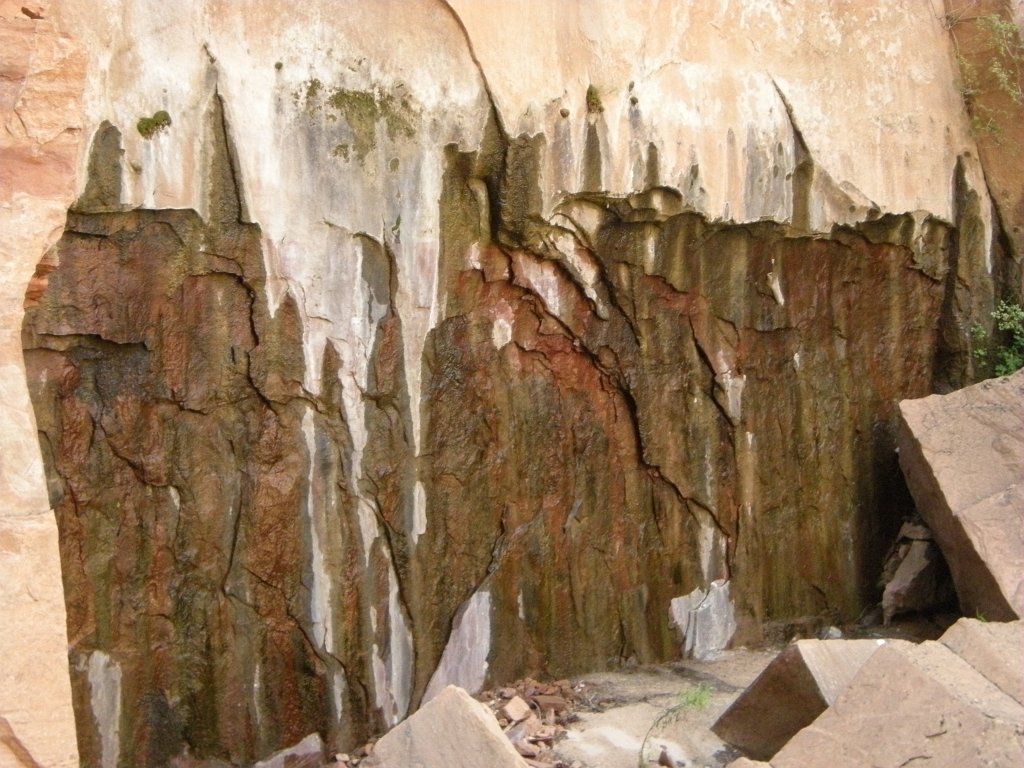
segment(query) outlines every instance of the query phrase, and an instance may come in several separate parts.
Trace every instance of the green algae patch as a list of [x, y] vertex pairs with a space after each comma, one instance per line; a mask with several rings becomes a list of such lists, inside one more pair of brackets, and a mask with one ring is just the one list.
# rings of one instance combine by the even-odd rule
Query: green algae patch
[[416, 115], [407, 95], [398, 95], [386, 91], [380, 86], [370, 89], [327, 88], [316, 78], [301, 84], [292, 94], [293, 103], [302, 108], [309, 117], [323, 116], [327, 121], [342, 120], [351, 133], [351, 141], [336, 144], [331, 154], [348, 160], [350, 149], [361, 162], [376, 145], [378, 124], [382, 124], [389, 139], [410, 138], [415, 134], [414, 121]]
[[172, 122], [171, 118], [168, 112], [164, 110], [160, 110], [154, 113], [152, 117], [143, 117], [139, 119], [136, 126], [139, 133], [143, 138], [148, 140], [161, 131], [171, 126]]

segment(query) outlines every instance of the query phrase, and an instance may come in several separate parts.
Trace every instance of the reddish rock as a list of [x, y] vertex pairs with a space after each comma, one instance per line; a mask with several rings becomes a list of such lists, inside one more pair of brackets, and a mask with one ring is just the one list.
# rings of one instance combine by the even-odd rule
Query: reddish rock
[[1024, 615], [1024, 484], [1021, 469], [1024, 458], [1024, 370], [1010, 376], [986, 381], [946, 395], [938, 395], [899, 403], [902, 418], [899, 436], [900, 462], [919, 511], [930, 527], [950, 568], [963, 613], [969, 616], [978, 615], [990, 620], [1011, 620]]
[[949, 649], [931, 640], [918, 645], [884, 646], [874, 653], [836, 702], [812, 724], [796, 735], [770, 760], [773, 768], [859, 767], [867, 765], [895, 768], [919, 761], [938, 766], [1016, 766], [1024, 762], [1024, 708]]
[[738, 748], [751, 757], [767, 761], [800, 730], [809, 725], [839, 697], [864, 664], [886, 642], [878, 640], [801, 640], [786, 647], [713, 724], [712, 731], [724, 741]]
[[1006, 622], [982, 622], [975, 619], [961, 618], [943, 634], [939, 641], [953, 651], [1004, 692], [1015, 699], [1019, 704], [1024, 704], [1024, 621]]

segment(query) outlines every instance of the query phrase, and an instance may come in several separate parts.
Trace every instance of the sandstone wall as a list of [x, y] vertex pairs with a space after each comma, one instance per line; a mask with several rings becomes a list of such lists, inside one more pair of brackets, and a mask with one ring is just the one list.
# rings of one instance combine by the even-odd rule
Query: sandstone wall
[[22, 303], [37, 260], [60, 236], [66, 211], [75, 193], [76, 173], [83, 142], [81, 96], [87, 61], [78, 46], [51, 21], [23, 11], [19, 4], [0, 2], [0, 282], [0, 567], [0, 735], [0, 765], [74, 766], [78, 763], [66, 654], [67, 640], [56, 523], [47, 498], [43, 467], [25, 379], [21, 345]]
[[807, 10], [788, 3], [532, 3], [530, 18], [512, 3], [407, 1], [332, 4], [111, 2], [68, 0], [53, 8], [55, 23], [88, 50], [83, 152], [64, 234], [43, 259], [44, 237], [15, 262], [23, 273], [8, 300], [14, 329], [33, 265], [22, 341], [47, 473], [42, 481], [17, 360], [10, 439], [33, 448], [35, 509], [53, 503], [60, 528], [79, 745], [89, 764], [162, 764], [184, 750], [246, 764], [317, 729], [339, 748], [395, 722], [449, 681], [472, 687], [530, 672], [560, 675], [630, 659], [654, 660], [677, 652], [667, 616], [670, 598], [730, 577], [744, 638], [757, 637], [763, 622], [808, 614], [853, 617], [869, 597], [884, 543], [908, 505], [892, 451], [897, 401], [958, 382], [969, 374], [967, 327], [1001, 290], [991, 251], [998, 228], [956, 82], [955, 62], [940, 3], [820, 2]]

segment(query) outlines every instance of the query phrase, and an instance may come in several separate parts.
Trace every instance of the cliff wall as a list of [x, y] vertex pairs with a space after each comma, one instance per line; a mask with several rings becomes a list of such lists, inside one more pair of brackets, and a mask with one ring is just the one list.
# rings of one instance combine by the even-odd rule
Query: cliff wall
[[[448, 681], [471, 688], [529, 673], [561, 676], [630, 660], [651, 661], [678, 653], [668, 601], [719, 578], [731, 579], [742, 641], [758, 638], [765, 623], [813, 614], [852, 619], [872, 597], [881, 554], [910, 505], [893, 455], [897, 401], [957, 385], [971, 377], [968, 328], [1008, 291], [1019, 258], [989, 193], [961, 93], [949, 22], [940, 3], [822, 2], [582, 4], [418, 1], [331, 4], [107, 2], [67, 0], [44, 13], [86, 56], [75, 121], [89, 150], [75, 155], [47, 215], [64, 234], [13, 247], [5, 332], [23, 327], [24, 363], [11, 351], [8, 442], [34, 472], [25, 486], [45, 518], [47, 492], [59, 527], [79, 747], [86, 765], [160, 765], [181, 754], [249, 763], [317, 729], [339, 748], [396, 722]], [[32, 394], [45, 480], [24, 394]]]

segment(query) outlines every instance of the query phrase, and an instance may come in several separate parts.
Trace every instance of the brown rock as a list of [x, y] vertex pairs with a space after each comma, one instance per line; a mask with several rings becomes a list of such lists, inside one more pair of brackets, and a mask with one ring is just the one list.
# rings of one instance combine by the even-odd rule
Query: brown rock
[[496, 768], [523, 768], [525, 763], [499, 728], [491, 712], [462, 689], [450, 685], [413, 715], [390, 731], [377, 742], [371, 755], [360, 764], [364, 768], [407, 768], [412, 765], [421, 768], [477, 768], [484, 765]]
[[566, 711], [568, 707], [568, 702], [562, 696], [549, 694], [537, 694], [530, 697], [532, 701], [535, 703], [542, 712], [554, 711], [556, 714]]
[[751, 757], [768, 759], [802, 728], [808, 725], [835, 701], [863, 665], [885, 642], [875, 640], [800, 640], [784, 649], [719, 718], [712, 727], [713, 732]]
[[910, 540], [898, 549], [899, 564], [885, 587], [882, 600], [883, 618], [886, 624], [897, 614], [913, 611], [922, 611], [940, 606], [952, 597], [947, 567], [937, 546], [932, 540], [922, 538]]
[[900, 462], [919, 512], [931, 528], [950, 569], [964, 615], [980, 615], [989, 620], [1010, 620], [1024, 615], [1024, 472], [1024, 370], [1009, 377], [986, 381], [950, 394], [900, 402], [902, 420], [899, 433]]

